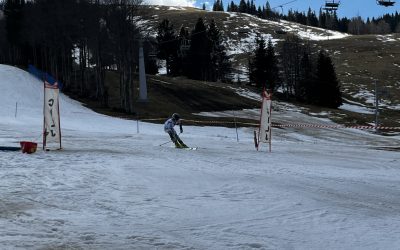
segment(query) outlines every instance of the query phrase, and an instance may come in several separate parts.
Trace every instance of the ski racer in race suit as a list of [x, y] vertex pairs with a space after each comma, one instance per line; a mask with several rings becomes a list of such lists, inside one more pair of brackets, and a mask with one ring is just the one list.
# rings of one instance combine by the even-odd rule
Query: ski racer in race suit
[[171, 118], [168, 119], [164, 124], [164, 131], [169, 134], [170, 138], [171, 138], [172, 142], [174, 142], [176, 148], [187, 148], [189, 147], [185, 145], [176, 132], [174, 128], [175, 125], [179, 125], [180, 127], [180, 133], [184, 133], [183, 132], [182, 124], [180, 119], [180, 115], [176, 113], [174, 113]]

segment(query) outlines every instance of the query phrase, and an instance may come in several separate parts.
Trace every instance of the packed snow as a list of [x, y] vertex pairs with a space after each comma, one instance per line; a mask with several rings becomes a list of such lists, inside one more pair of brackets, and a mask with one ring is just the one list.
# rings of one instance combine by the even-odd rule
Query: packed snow
[[[389, 149], [399, 148], [400, 138], [383, 136], [353, 129], [273, 129], [272, 153], [265, 144], [257, 153], [253, 143], [253, 128], [238, 128], [238, 142], [235, 128], [184, 126], [183, 142], [199, 148], [195, 151], [176, 149], [169, 143], [159, 146], [169, 140], [161, 125], [134, 121], [115, 118], [95, 113], [62, 94], [60, 106], [63, 150], [39, 151], [30, 155], [19, 152], [0, 151], [0, 245], [2, 249], [397, 249], [400, 244], [400, 153]], [[0, 65], [0, 146], [16, 146], [22, 139], [40, 142], [42, 127], [43, 83], [25, 72], [10, 66]], [[333, 123], [308, 116], [281, 103], [273, 103], [273, 122]], [[254, 110], [235, 111], [236, 116], [249, 115], [258, 116]]]

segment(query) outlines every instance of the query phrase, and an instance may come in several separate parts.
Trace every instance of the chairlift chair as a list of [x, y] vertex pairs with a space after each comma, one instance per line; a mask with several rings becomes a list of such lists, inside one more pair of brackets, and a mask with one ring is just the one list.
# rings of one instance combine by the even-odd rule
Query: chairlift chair
[[395, 1], [387, 0], [377, 0], [377, 4], [385, 7], [393, 6], [395, 3]]
[[340, 4], [340, 1], [330, 0], [326, 0], [324, 10], [329, 11], [336, 11], [338, 8]]

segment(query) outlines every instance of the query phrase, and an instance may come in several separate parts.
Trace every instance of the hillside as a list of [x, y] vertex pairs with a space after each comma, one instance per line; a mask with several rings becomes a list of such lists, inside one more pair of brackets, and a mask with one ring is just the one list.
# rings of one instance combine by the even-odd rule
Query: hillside
[[[380, 123], [385, 126], [399, 126], [400, 122], [400, 62], [400, 35], [396, 34], [384, 36], [377, 35], [361, 36], [351, 36], [347, 34], [310, 27], [285, 21], [277, 22], [260, 19], [246, 14], [204, 11], [192, 8], [180, 7], [153, 6], [143, 12], [143, 20], [140, 22], [145, 33], [155, 37], [156, 32], [155, 28], [160, 21], [166, 18], [172, 22], [177, 30], [183, 25], [191, 30], [198, 18], [201, 17], [207, 20], [215, 19], [226, 39], [225, 43], [229, 54], [232, 58], [237, 75], [243, 79], [247, 79], [246, 73], [248, 53], [254, 45], [255, 34], [260, 34], [267, 38], [271, 38], [278, 48], [287, 34], [297, 34], [304, 42], [308, 42], [315, 51], [322, 48], [328, 50], [333, 59], [340, 82], [341, 81], [345, 104], [338, 110], [326, 110], [314, 107], [304, 107], [304, 112], [319, 114], [318, 117], [330, 118], [340, 123], [365, 125], [372, 124], [375, 118], [374, 111], [374, 101], [375, 79], [378, 85], [381, 101]], [[356, 110], [365, 110], [365, 112], [352, 112]]]

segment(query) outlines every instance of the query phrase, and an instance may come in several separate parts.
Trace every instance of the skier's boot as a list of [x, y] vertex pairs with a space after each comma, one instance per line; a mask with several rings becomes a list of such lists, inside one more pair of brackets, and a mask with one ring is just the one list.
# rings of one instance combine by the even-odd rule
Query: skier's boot
[[175, 147], [178, 148], [183, 148], [183, 147], [178, 141], [174, 141]]
[[187, 148], [189, 147], [185, 144], [184, 144], [182, 140], [178, 139], [178, 141], [181, 146], [181, 148]]

